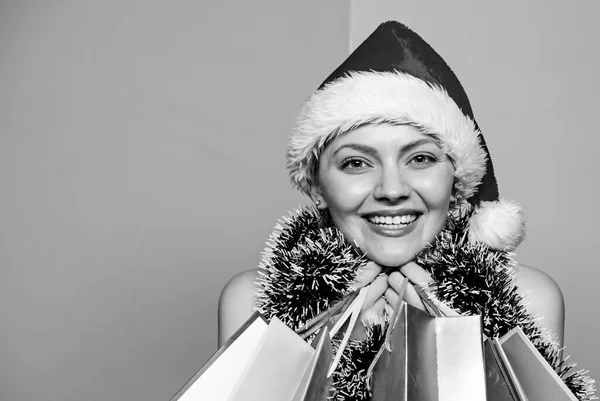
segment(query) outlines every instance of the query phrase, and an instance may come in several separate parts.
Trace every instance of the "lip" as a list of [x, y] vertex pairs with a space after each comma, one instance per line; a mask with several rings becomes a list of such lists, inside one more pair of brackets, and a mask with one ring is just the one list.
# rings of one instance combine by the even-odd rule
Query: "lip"
[[[416, 214], [417, 218], [409, 224], [396, 228], [386, 227], [385, 225], [381, 225], [373, 223], [368, 220], [368, 216], [365, 216], [365, 220], [367, 224], [373, 232], [379, 235], [389, 237], [401, 237], [411, 233], [415, 229], [418, 222], [422, 214], [417, 212], [407, 213], [410, 214]], [[396, 211], [396, 214], [391, 214], [394, 216], [398, 215]], [[381, 214], [372, 214], [375, 215], [383, 215]], [[386, 216], [391, 215], [387, 214]]]
[[415, 215], [419, 216], [423, 213], [415, 209], [409, 209], [406, 208], [402, 209], [388, 209], [376, 211], [368, 213], [361, 215], [366, 219], [375, 216], [396, 216], [411, 215]]

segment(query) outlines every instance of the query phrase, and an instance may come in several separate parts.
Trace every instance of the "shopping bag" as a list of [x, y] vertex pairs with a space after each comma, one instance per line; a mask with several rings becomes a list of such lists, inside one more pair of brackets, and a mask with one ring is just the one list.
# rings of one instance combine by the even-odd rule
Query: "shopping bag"
[[521, 386], [528, 401], [577, 401], [576, 397], [568, 388], [563, 381], [535, 347], [519, 327], [516, 327], [499, 339], [499, 343], [511, 367]]
[[[332, 381], [332, 375], [339, 362], [350, 337], [351, 333], [357, 322], [370, 286], [365, 286], [358, 291], [348, 294], [343, 300], [314, 318], [298, 331], [304, 338], [317, 329], [321, 330], [320, 334], [313, 341], [316, 345], [315, 358], [309, 366], [295, 396], [294, 401], [327, 401]], [[341, 341], [334, 356], [330, 340], [339, 332], [344, 332]], [[338, 319], [336, 314], [340, 314]]]
[[226, 400], [231, 401], [249, 401], [253, 400], [274, 401], [292, 400], [310, 362], [315, 353], [313, 348], [292, 330], [278, 319], [273, 317], [268, 327], [250, 362], [230, 395]]
[[528, 401], [520, 384], [497, 338], [485, 338], [484, 343], [484, 353], [486, 372], [486, 383], [487, 401]]
[[309, 364], [294, 396], [294, 401], [326, 401], [329, 393], [332, 382], [332, 378], [327, 375], [332, 362], [333, 356], [329, 332], [329, 326], [324, 326], [313, 341], [315, 350], [315, 354]]
[[[323, 324], [311, 329], [312, 334], [317, 334], [312, 343], [314, 347], [305, 341], [305, 337], [299, 335], [275, 317], [269, 322], [258, 312], [254, 313], [187, 383], [172, 397], [170, 401], [199, 401], [203, 400], [230, 401], [253, 401], [259, 399], [263, 401], [326, 401], [331, 383], [331, 374], [339, 360], [353, 328], [356, 323], [369, 287], [365, 287], [355, 293], [349, 295], [335, 310], [341, 312], [341, 317], [332, 325], [328, 313], [324, 314]], [[330, 331], [333, 338], [339, 331], [343, 333], [341, 344], [333, 356], [330, 339]]]
[[[528, 401], [511, 366], [497, 338], [488, 338], [484, 336], [484, 356], [485, 368], [487, 401]], [[438, 299], [428, 286], [422, 286], [414, 284], [417, 293], [421, 298], [426, 310], [432, 315], [439, 317], [455, 317], [460, 316], [460, 314]]]
[[436, 317], [400, 300], [396, 306], [385, 341], [374, 363], [369, 379], [372, 391], [372, 401], [481, 401], [486, 399], [485, 375], [483, 354], [481, 316]]
[[[303, 340], [299, 335], [275, 318], [271, 322], [252, 360], [251, 360], [228, 401], [282, 401], [298, 399], [305, 400], [317, 399], [326, 394], [324, 388], [317, 388], [321, 385], [326, 384], [339, 360], [353, 328], [356, 323], [368, 290], [367, 286], [358, 291], [357, 295], [331, 329], [331, 337], [335, 336], [339, 331], [344, 333], [341, 343], [333, 357], [333, 362], [328, 355], [331, 345], [328, 339], [327, 332], [323, 335], [321, 347], [316, 350]], [[308, 385], [305, 379], [308, 369], [313, 370], [308, 379]], [[327, 367], [327, 373], [323, 379], [322, 371]]]
[[291, 400], [297, 389], [311, 360], [318, 357], [314, 349], [278, 319], [273, 318], [269, 324], [260, 313], [254, 313], [240, 328], [171, 399], [171, 401], [198, 401], [209, 400], [213, 401], [268, 400]]
[[225, 342], [222, 346], [187, 382], [171, 399], [171, 401], [198, 401], [202, 400], [225, 401], [244, 372], [246, 367], [252, 358], [268, 327], [268, 323], [260, 313], [256, 312]]

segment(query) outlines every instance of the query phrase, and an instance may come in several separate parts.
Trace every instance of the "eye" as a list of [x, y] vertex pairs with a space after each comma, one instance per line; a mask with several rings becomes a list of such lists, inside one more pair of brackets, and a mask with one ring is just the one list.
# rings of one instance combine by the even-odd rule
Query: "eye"
[[350, 173], [359, 173], [364, 171], [370, 167], [370, 164], [365, 160], [361, 158], [352, 157], [344, 160], [340, 165], [340, 170]]
[[409, 164], [414, 165], [418, 167], [424, 167], [432, 164], [438, 161], [438, 158], [430, 154], [417, 154], [410, 159]]

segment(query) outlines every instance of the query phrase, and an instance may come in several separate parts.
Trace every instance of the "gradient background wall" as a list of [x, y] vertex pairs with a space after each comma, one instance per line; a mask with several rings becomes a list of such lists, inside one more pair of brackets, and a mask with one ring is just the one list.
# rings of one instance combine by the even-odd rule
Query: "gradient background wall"
[[13, 1], [0, 1], [0, 400], [43, 400], [167, 400], [216, 351], [216, 308], [220, 289], [234, 273], [256, 266], [265, 240], [278, 217], [305, 200], [289, 188], [283, 159], [287, 134], [301, 102], [381, 20], [396, 19], [409, 24], [441, 53], [463, 82], [492, 153], [502, 194], [523, 204], [529, 224], [529, 238], [518, 251], [519, 261], [548, 271], [563, 288], [567, 309], [566, 354], [600, 378], [600, 355], [595, 339], [599, 330], [597, 286], [598, 198], [597, 178], [599, 141], [595, 121], [598, 105], [600, 57], [594, 49], [600, 32], [595, 20], [600, 7], [594, 0], [575, 2], [505, 1], [498, 5], [473, 1], [427, 3], [416, 1], [297, 1], [268, 0], [219, 2], [115, 0]]

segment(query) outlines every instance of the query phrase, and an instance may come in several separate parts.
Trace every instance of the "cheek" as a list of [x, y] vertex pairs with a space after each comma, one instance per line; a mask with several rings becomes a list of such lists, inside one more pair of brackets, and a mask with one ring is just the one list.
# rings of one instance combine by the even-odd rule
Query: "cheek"
[[370, 181], [368, 177], [358, 176], [344, 176], [333, 174], [323, 178], [321, 182], [322, 193], [332, 216], [340, 216], [349, 213], [353, 213], [359, 208], [370, 193]]
[[445, 214], [447, 211], [451, 198], [454, 180], [453, 177], [453, 170], [447, 169], [440, 169], [436, 174], [424, 176], [416, 179], [415, 182], [415, 187], [426, 205], [431, 212], [439, 211]]

